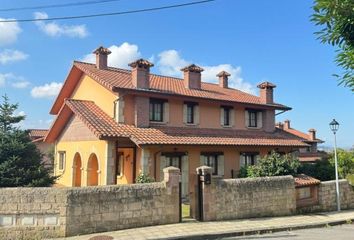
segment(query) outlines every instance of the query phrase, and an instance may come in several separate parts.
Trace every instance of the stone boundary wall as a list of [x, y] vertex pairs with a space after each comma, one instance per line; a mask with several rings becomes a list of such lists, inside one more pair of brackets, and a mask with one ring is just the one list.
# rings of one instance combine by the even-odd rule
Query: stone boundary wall
[[[327, 181], [319, 183], [318, 194], [318, 204], [310, 207], [306, 207], [298, 209], [298, 212], [302, 213], [311, 212], [329, 211], [333, 211], [337, 210], [336, 195], [336, 191], [335, 180], [331, 181]], [[339, 180], [341, 207], [341, 209], [354, 209], [354, 187], [350, 185], [348, 181], [343, 179], [344, 180]]]
[[179, 169], [170, 167], [164, 170], [165, 177], [163, 182], [157, 183], [122, 185], [73, 188], [8, 188], [0, 189], [0, 239], [36, 239], [71, 236], [83, 234], [107, 231], [143, 226], [174, 223], [179, 222]]
[[[293, 176], [282, 176], [280, 177], [268, 177], [256, 178], [234, 179], [228, 179], [212, 178], [212, 182], [209, 186], [204, 184], [203, 189], [203, 204], [204, 220], [219, 220], [236, 219], [257, 217], [290, 215], [296, 211], [295, 188]], [[207, 167], [201, 167], [205, 173], [208, 171]]]

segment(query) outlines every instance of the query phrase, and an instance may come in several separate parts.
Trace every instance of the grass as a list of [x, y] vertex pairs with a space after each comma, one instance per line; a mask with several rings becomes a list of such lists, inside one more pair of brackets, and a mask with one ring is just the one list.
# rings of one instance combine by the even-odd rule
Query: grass
[[182, 218], [185, 218], [190, 217], [190, 205], [188, 204], [182, 204]]

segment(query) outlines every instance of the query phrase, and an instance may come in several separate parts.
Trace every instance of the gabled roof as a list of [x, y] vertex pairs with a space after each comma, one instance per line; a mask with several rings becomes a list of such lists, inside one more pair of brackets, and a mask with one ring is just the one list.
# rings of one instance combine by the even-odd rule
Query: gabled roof
[[316, 185], [320, 184], [320, 180], [317, 179], [306, 175], [304, 174], [300, 174], [294, 177], [295, 185], [297, 187], [303, 187], [307, 186]]
[[[314, 142], [323, 143], [324, 141], [320, 139], [311, 140], [309, 134], [307, 134], [298, 130], [297, 130], [293, 128], [285, 128], [284, 126], [283, 130], [291, 134], [299, 137], [304, 139], [305, 142]], [[278, 128], [280, 127], [278, 126], [277, 126]]]
[[241, 146], [280, 146], [301, 147], [308, 146], [298, 138], [278, 129], [273, 133], [269, 133], [257, 131], [241, 130], [207, 129], [180, 127], [163, 127], [139, 128], [131, 125], [119, 124], [110, 117], [92, 101], [77, 100], [67, 99], [64, 104], [44, 141], [51, 142], [55, 141], [62, 131], [73, 113], [100, 139], [120, 138], [119, 137], [129, 138], [138, 145], [155, 145], [159, 144], [174, 145], [218, 145]]
[[183, 79], [153, 74], [150, 74], [150, 89], [138, 89], [132, 85], [131, 70], [109, 67], [106, 69], [99, 69], [93, 64], [75, 61], [71, 70], [51, 110], [51, 114], [57, 114], [64, 101], [65, 98], [69, 98], [80, 78], [82, 73], [86, 74], [106, 88], [113, 92], [117, 91], [121, 89], [130, 90], [138, 92], [148, 92], [158, 94], [164, 94], [195, 98], [200, 98], [217, 101], [221, 101], [245, 104], [251, 104], [264, 107], [265, 106], [272, 108], [283, 110], [290, 110], [291, 108], [277, 103], [271, 104], [265, 104], [261, 102], [259, 97], [241, 91], [236, 89], [228, 88], [223, 88], [216, 84], [201, 82], [201, 89], [191, 89], [185, 88]]

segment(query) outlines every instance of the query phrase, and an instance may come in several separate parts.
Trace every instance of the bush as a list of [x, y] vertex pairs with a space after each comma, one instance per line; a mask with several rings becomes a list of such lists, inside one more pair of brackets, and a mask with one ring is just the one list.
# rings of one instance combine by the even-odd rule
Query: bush
[[323, 160], [313, 163], [307, 163], [301, 164], [301, 165], [298, 170], [299, 173], [302, 173], [320, 180], [323, 181], [327, 181], [335, 179], [335, 169], [333, 165], [327, 160]]
[[[298, 160], [289, 154], [285, 155], [282, 155], [274, 151], [271, 154], [267, 155], [259, 160], [259, 162], [255, 165], [247, 167], [247, 177], [257, 177], [274, 176], [293, 175], [297, 175], [297, 170], [300, 164]], [[240, 169], [240, 175], [245, 176], [245, 169]]]
[[140, 172], [138, 176], [136, 178], [136, 183], [149, 183], [154, 182], [154, 178], [151, 177], [147, 174]]
[[[348, 175], [354, 174], [354, 152], [353, 150], [347, 151], [342, 149], [338, 149], [337, 153], [338, 161], [338, 168], [339, 176], [342, 178], [347, 178]], [[334, 153], [332, 152], [329, 156], [329, 160], [332, 166], [333, 165], [334, 166], [335, 159], [334, 158]]]

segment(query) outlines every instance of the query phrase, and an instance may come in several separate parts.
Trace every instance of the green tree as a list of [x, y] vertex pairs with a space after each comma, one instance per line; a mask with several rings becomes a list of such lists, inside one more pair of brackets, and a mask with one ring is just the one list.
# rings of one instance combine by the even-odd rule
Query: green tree
[[[347, 151], [343, 149], [339, 149], [337, 150], [338, 162], [338, 171], [341, 178], [347, 178], [348, 175], [354, 174], [354, 151], [351, 150]], [[334, 153], [332, 152], [329, 157], [331, 163], [334, 167]]]
[[6, 94], [3, 98], [3, 102], [0, 106], [0, 187], [34, 187], [49, 186], [53, 184], [55, 180], [55, 177], [51, 177], [47, 169], [45, 169], [41, 162], [41, 155], [39, 151], [29, 138], [28, 132], [20, 129], [16, 125], [26, 118], [23, 116], [17, 116], [13, 113], [18, 109], [18, 104], [11, 104]]
[[[247, 167], [247, 177], [256, 177], [275, 176], [292, 175], [296, 175], [298, 168], [300, 164], [297, 158], [295, 158], [290, 154], [282, 155], [274, 151], [270, 153], [272, 154], [267, 155], [259, 160], [259, 162], [255, 165]], [[242, 175], [244, 175], [244, 170], [242, 170]]]
[[335, 170], [333, 165], [327, 160], [320, 160], [322, 161], [317, 161], [314, 163], [305, 163], [301, 164], [298, 170], [298, 173], [302, 173], [320, 180], [323, 181], [335, 180]]
[[321, 31], [315, 32], [318, 38], [322, 43], [326, 43], [336, 47], [337, 54], [335, 60], [338, 66], [342, 68], [343, 72], [339, 74], [334, 74], [338, 79], [340, 83], [354, 91], [354, 0], [315, 0], [314, 8], [314, 13], [311, 20], [317, 25], [322, 27]]

